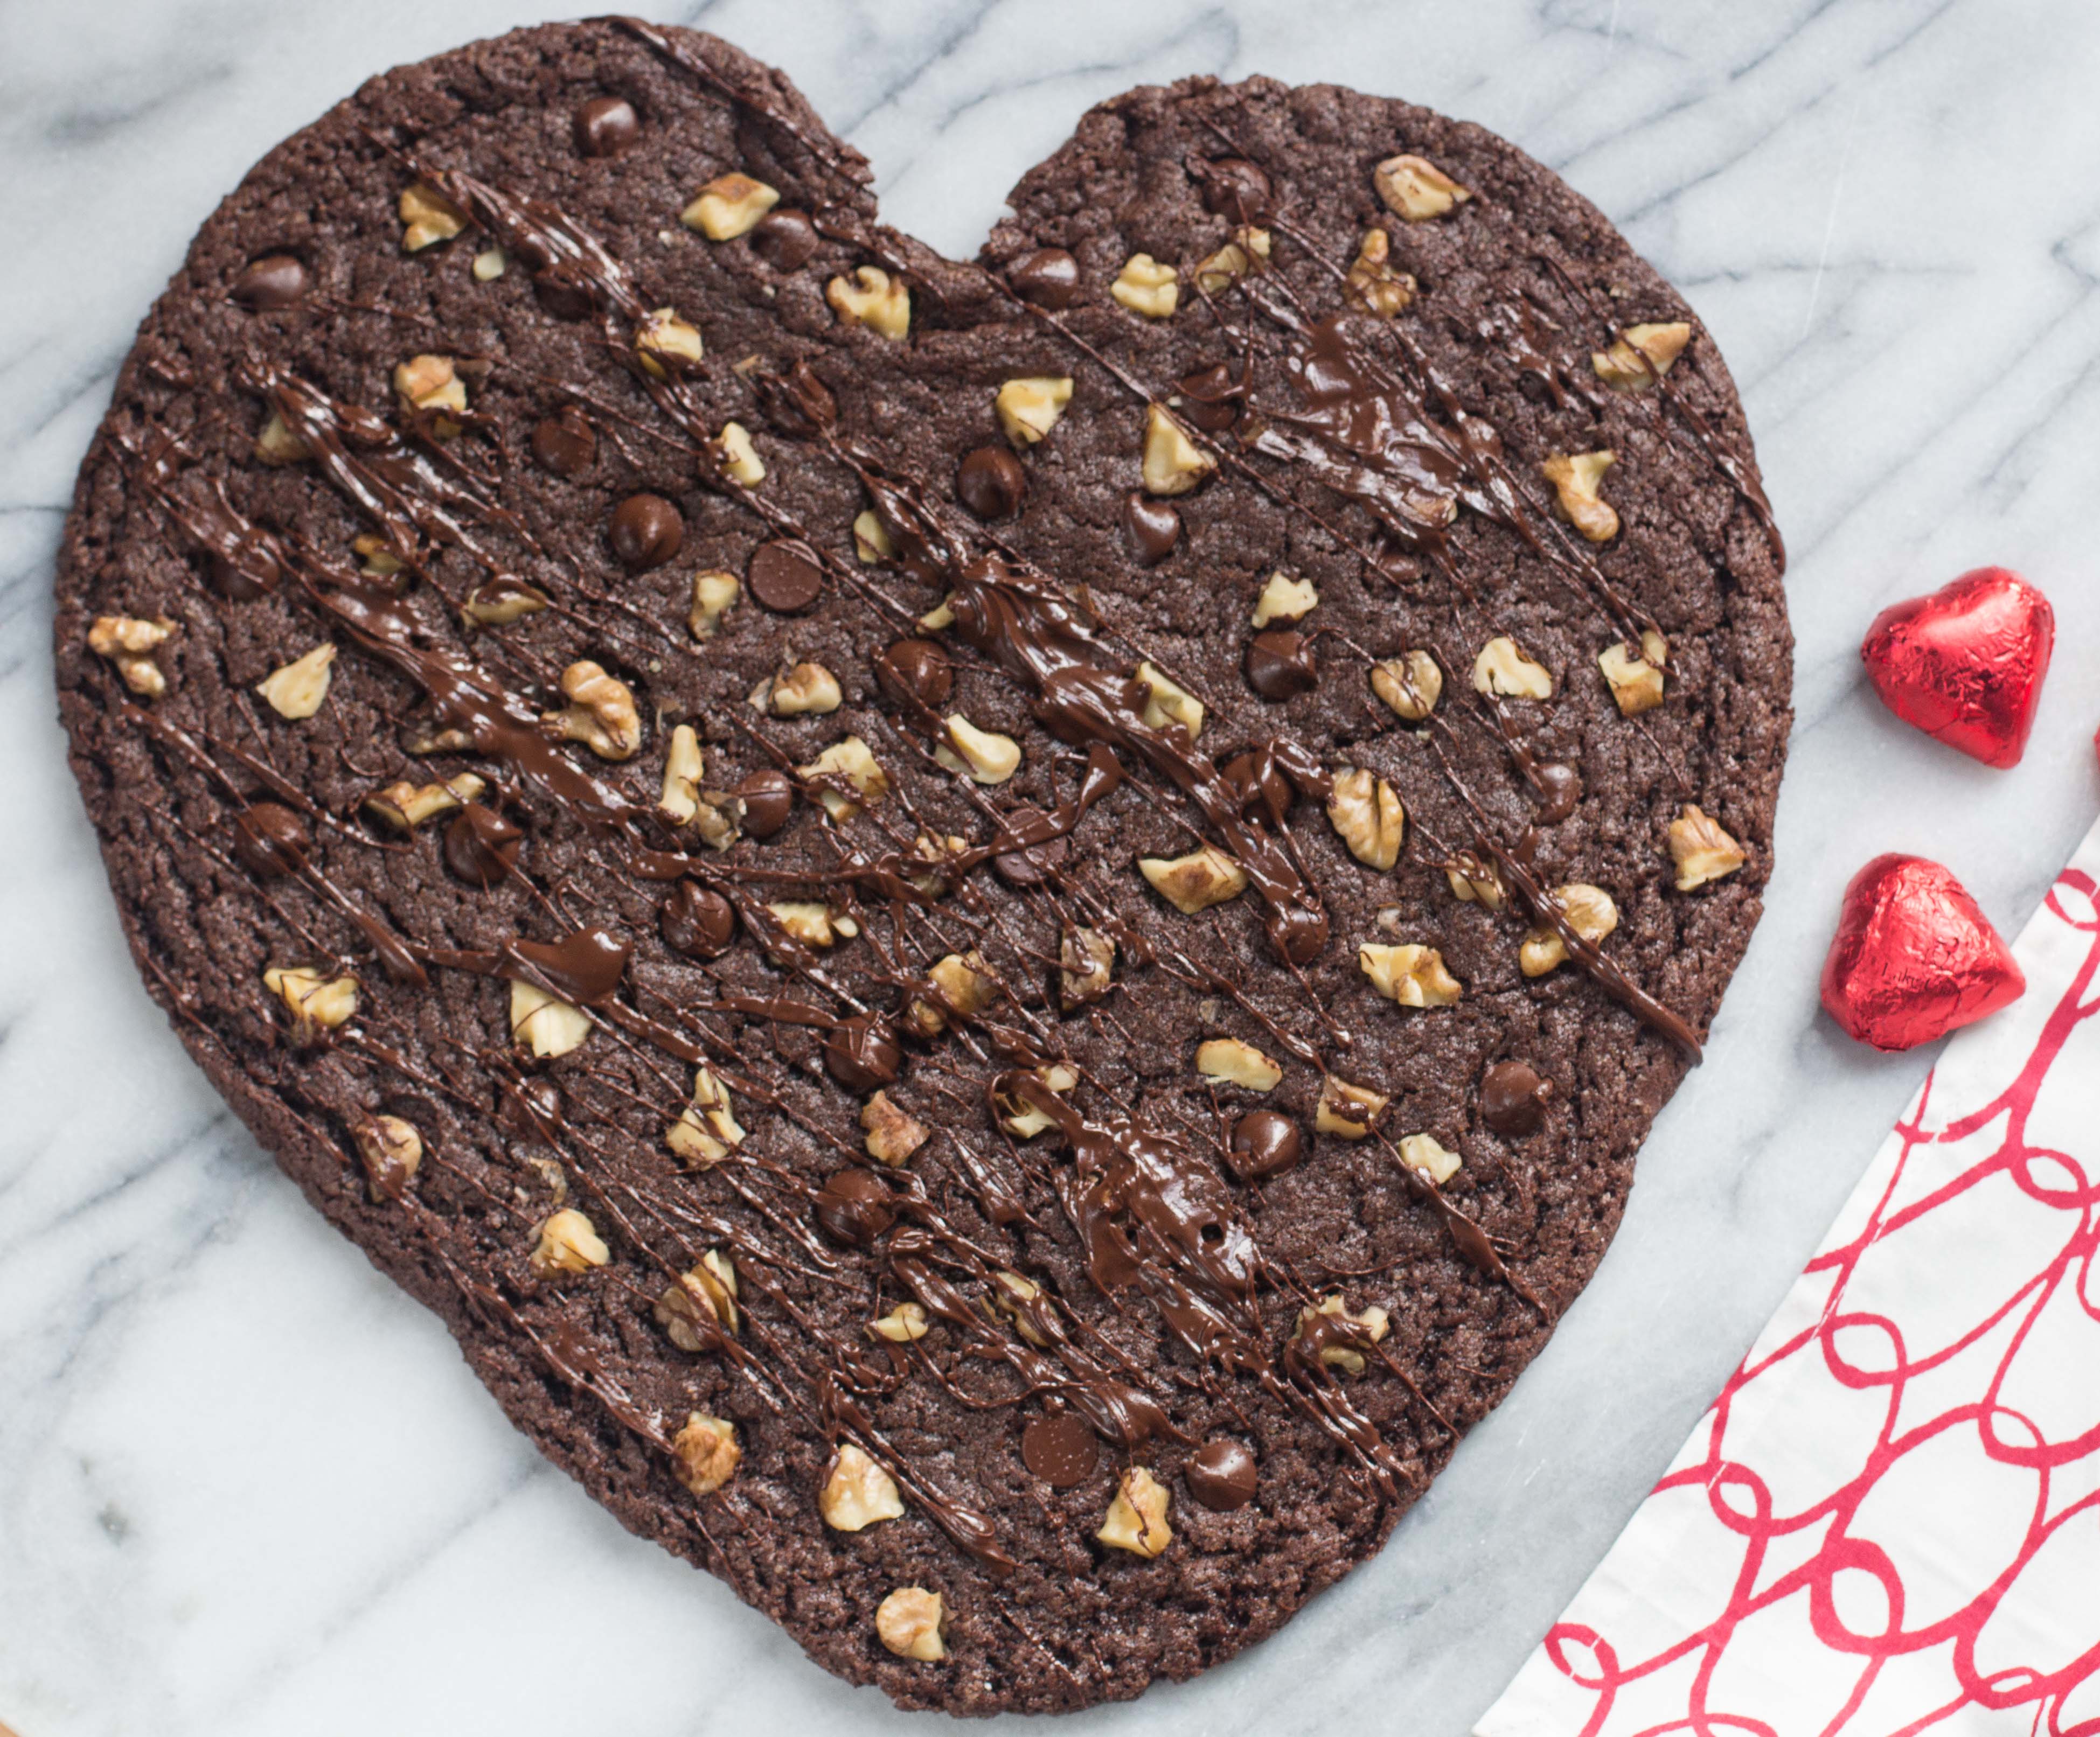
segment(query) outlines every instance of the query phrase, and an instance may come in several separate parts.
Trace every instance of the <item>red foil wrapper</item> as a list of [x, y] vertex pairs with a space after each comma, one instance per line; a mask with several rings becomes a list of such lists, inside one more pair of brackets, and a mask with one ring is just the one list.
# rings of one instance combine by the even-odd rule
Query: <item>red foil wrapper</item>
[[2044, 595], [2010, 570], [1988, 567], [1967, 573], [1935, 593], [1894, 606], [1876, 618], [1862, 646], [1862, 656], [1878, 694], [1897, 716], [1939, 740], [1996, 768], [2017, 764], [2026, 746], [2054, 644], [2054, 612]]
[[1947, 868], [1926, 859], [1891, 853], [1871, 861], [1855, 876], [1845, 895], [1838, 926], [1821, 976], [1821, 999], [1825, 1008], [1849, 1036], [1886, 1051], [1906, 1050], [1980, 1019], [2017, 999], [2025, 989], [2025, 977], [2010, 950], [1970, 896]]

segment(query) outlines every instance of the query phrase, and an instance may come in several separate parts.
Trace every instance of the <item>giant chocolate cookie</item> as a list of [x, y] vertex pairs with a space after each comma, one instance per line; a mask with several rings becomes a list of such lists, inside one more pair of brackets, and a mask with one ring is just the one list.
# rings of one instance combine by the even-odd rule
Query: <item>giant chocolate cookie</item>
[[75, 763], [141, 970], [201, 1065], [319, 1207], [449, 1326], [515, 1422], [625, 1523], [718, 1573], [832, 1669], [911, 1704], [968, 1711], [1077, 1707], [1223, 1660], [1366, 1556], [1542, 1344], [1604, 1250], [1649, 1122], [1692, 1061], [1758, 915], [1789, 712], [1780, 558], [1727, 373], [1685, 305], [1556, 178], [1480, 129], [1344, 90], [1198, 81], [1109, 103], [1021, 186], [980, 264], [951, 263], [876, 225], [865, 170], [779, 76], [708, 37], [617, 21], [531, 29], [386, 75], [267, 157], [206, 225], [143, 330], [82, 473], [59, 572], [59, 683]]

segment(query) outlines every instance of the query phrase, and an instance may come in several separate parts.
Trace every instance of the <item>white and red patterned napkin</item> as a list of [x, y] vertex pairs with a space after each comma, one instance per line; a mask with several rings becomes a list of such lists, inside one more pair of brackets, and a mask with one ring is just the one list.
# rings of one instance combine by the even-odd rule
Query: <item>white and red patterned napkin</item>
[[1825, 1241], [1661, 1482], [1511, 1686], [1476, 1727], [1476, 1737], [1878, 1737], [1930, 1732], [1935, 1737], [2094, 1737], [2100, 1733], [2100, 826], [2095, 826], [2015, 945], [2029, 989], [2012, 1007], [1957, 1034], [1863, 1178]]

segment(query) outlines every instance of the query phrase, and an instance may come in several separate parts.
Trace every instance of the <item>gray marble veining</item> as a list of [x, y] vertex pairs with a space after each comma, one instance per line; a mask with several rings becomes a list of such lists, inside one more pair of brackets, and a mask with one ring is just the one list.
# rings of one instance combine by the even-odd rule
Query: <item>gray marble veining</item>
[[[729, 1], [668, 10], [782, 65], [878, 165], [887, 216], [952, 252], [971, 250], [1018, 174], [1062, 139], [1085, 104], [1132, 83], [1193, 73], [1340, 80], [1484, 121], [1564, 172], [1691, 296], [1736, 369], [1793, 558], [1799, 714], [1767, 919], [1698, 1071], [1658, 1123], [1617, 1245], [1552, 1345], [1374, 1563], [1227, 1669], [1074, 1721], [1072, 1730], [1463, 1732], [1592, 1567], [1791, 1279], [1930, 1060], [1860, 1051], [1815, 1013], [1815, 977], [1844, 879], [1877, 851], [1912, 849], [1948, 862], [2006, 928], [2023, 919], [2100, 800], [2100, 597], [2091, 527], [2100, 456], [2100, 11], [2057, 0], [1467, 0], [1391, 6], [1033, 0]], [[50, 563], [74, 470], [136, 320], [211, 205], [258, 154], [375, 71], [540, 15], [527, 1], [4, 0], [0, 39], [0, 811], [7, 839], [0, 938], [0, 1720], [30, 1737], [615, 1730], [780, 1734], [907, 1724], [875, 1695], [836, 1684], [719, 1585], [627, 1536], [514, 1435], [438, 1329], [324, 1225], [220, 1107], [137, 985], [64, 764], [48, 666]], [[2021, 567], [2054, 597], [2061, 646], [2027, 764], [1995, 774], [1937, 747], [1882, 714], [1858, 676], [1856, 641], [1877, 607], [1988, 561]]]

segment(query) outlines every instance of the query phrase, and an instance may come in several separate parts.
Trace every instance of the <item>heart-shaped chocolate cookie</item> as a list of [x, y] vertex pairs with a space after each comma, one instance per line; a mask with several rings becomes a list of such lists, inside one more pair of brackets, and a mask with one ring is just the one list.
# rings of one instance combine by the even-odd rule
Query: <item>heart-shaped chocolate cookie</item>
[[83, 471], [59, 573], [59, 685], [75, 763], [143, 974], [196, 1059], [320, 1209], [434, 1310], [516, 1423], [625, 1523], [718, 1573], [832, 1669], [911, 1704], [972, 1712], [1077, 1707], [1226, 1658], [1367, 1556], [1543, 1342], [1604, 1250], [1647, 1126], [1690, 1062], [1756, 919], [1789, 712], [1780, 554], [1727, 373], [1685, 305], [1552, 174], [1480, 129], [1344, 90], [1193, 81], [1108, 103], [1022, 184], [979, 263], [953, 263], [877, 225], [866, 170], [779, 76], [710, 37], [618, 20], [527, 30], [387, 75], [265, 159], [208, 223], [143, 330]]

